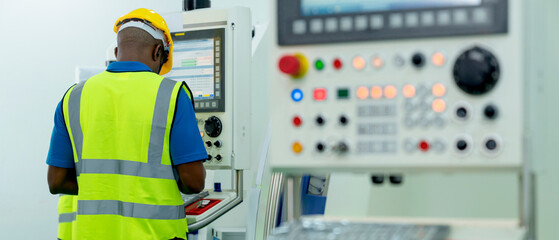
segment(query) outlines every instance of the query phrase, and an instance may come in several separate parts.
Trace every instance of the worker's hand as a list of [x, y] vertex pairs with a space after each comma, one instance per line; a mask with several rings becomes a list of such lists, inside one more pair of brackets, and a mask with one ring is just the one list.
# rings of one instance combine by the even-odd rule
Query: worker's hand
[[205, 184], [205, 177], [206, 173], [203, 165], [203, 161], [196, 161], [175, 166], [176, 169], [180, 178], [180, 182], [178, 184], [180, 191], [185, 194], [190, 194], [197, 193], [201, 192], [204, 188]]

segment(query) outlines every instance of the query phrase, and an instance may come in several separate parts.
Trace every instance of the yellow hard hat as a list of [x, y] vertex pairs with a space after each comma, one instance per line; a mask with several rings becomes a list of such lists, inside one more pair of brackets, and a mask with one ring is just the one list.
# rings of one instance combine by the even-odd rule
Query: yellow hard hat
[[[164, 50], [168, 51], [168, 59], [163, 65], [159, 74], [159, 75], [163, 75], [167, 73], [172, 69], [173, 63], [172, 61], [173, 57], [173, 43], [170, 32], [166, 23], [164, 19], [158, 14], [154, 11], [149, 9], [143, 8], [139, 8], [121, 17], [116, 21], [113, 30], [117, 34], [121, 26], [131, 21], [138, 21], [143, 22], [163, 32], [165, 39], [162, 39], [164, 43], [166, 49]], [[148, 28], [143, 30], [149, 30]]]

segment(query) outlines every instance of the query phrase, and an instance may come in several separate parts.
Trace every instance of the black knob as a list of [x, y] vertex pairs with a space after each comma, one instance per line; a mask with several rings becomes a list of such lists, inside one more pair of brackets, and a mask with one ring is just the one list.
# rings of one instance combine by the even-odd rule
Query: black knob
[[456, 143], [456, 148], [461, 151], [463, 151], [467, 149], [468, 145], [468, 143], [464, 140], [458, 140]]
[[325, 148], [326, 148], [324, 144], [319, 142], [318, 144], [317, 142], [316, 148], [318, 152], [324, 152]]
[[208, 155], [207, 161], [208, 159], [208, 161], [212, 160], [213, 156], [212, 158], [212, 155]]
[[498, 60], [491, 52], [479, 47], [475, 47], [465, 51], [459, 56], [455, 63], [453, 73], [455, 81], [459, 88], [465, 92], [472, 95], [482, 95], [492, 90], [498, 82], [500, 76], [500, 72]]
[[213, 145], [218, 148], [220, 148], [222, 146], [222, 142], [220, 140], [216, 140], [218, 141], [215, 141]]
[[498, 114], [498, 108], [496, 106], [492, 105], [487, 105], [484, 110], [484, 114], [488, 119], [493, 120], [497, 118]]
[[341, 115], [343, 116], [340, 116], [339, 120], [340, 124], [344, 126], [348, 124], [349, 120], [348, 119], [345, 115]]
[[415, 53], [412, 57], [411, 62], [412, 60], [412, 63], [416, 68], [420, 68], [424, 66], [425, 64], [425, 56], [423, 54], [419, 53]]
[[317, 125], [322, 126], [324, 125], [326, 120], [325, 119], [325, 118], [319, 115], [319, 116], [316, 117], [316, 121]]
[[384, 182], [385, 178], [385, 176], [383, 175], [372, 175], [371, 179], [374, 185], [375, 184], [382, 184]]
[[212, 147], [212, 142], [210, 141], [206, 141], [205, 143], [207, 147]]
[[216, 158], [217, 161], [221, 161], [222, 160], [222, 156], [218, 154], [215, 158]]
[[401, 175], [391, 175], [390, 174], [389, 179], [392, 184], [401, 184], [403, 181], [403, 176]]
[[344, 142], [339, 142], [333, 149], [337, 152], [341, 154], [346, 153], [349, 151], [349, 146]]
[[468, 110], [464, 107], [460, 107], [456, 109], [456, 116], [461, 119], [464, 119], [468, 117]]
[[221, 134], [222, 130], [222, 123], [220, 119], [218, 117], [213, 116], [209, 118], [205, 121], [205, 123], [204, 128], [207, 135], [211, 137], [217, 137]]
[[497, 149], [497, 143], [494, 139], [490, 139], [486, 141], [485, 145], [488, 150], [492, 151], [496, 149]]

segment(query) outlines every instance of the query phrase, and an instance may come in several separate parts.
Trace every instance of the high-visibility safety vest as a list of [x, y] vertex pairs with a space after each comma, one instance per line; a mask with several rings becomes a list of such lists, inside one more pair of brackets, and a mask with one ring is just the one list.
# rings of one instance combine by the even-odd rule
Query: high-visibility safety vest
[[[169, 145], [170, 133], [180, 88], [188, 89], [184, 83], [166, 79], [152, 72], [124, 72], [116, 73], [106, 71], [72, 87], [65, 95], [63, 101], [63, 114], [73, 148], [79, 190], [77, 205], [76, 230], [74, 229], [74, 239], [123, 239], [186, 239], [186, 221], [183, 203], [171, 163]], [[192, 100], [191, 92], [187, 90], [187, 93]]]
[[59, 197], [58, 208], [58, 239], [63, 240], [72, 240], [72, 233], [73, 225], [76, 221], [77, 200], [77, 196], [69, 195], [62, 195]]

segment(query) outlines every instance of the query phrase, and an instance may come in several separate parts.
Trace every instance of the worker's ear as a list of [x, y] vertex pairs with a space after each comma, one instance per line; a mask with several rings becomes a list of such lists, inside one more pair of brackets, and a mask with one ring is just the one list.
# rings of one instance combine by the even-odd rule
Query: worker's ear
[[115, 59], [118, 59], [118, 47], [115, 47], [114, 50]]
[[153, 61], [158, 62], [162, 61], [160, 60], [163, 56], [162, 57], [163, 47], [161, 44], [157, 44], [154, 49], [154, 51], [152, 55]]

